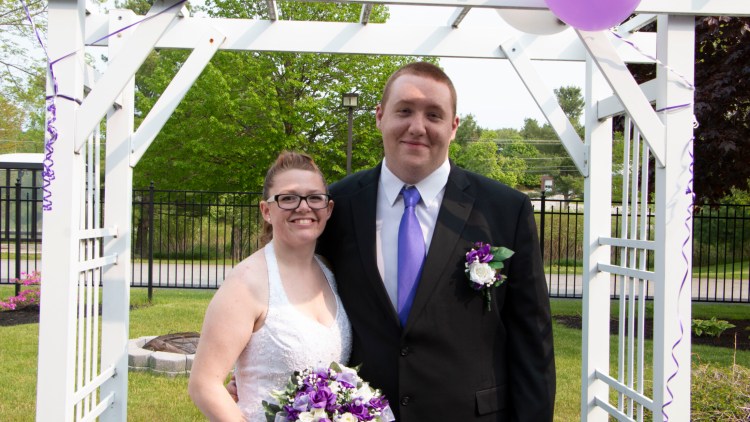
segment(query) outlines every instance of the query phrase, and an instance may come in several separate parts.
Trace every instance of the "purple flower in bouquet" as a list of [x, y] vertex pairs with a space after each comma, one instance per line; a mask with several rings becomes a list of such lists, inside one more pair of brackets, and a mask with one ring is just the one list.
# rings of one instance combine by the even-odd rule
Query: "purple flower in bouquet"
[[327, 385], [318, 385], [318, 388], [314, 391], [310, 393], [310, 398], [311, 404], [313, 408], [323, 408], [328, 409], [328, 407], [335, 403], [336, 397], [331, 391]]
[[262, 401], [269, 421], [336, 422], [352, 422], [365, 421], [392, 422], [394, 418], [387, 401], [380, 391], [372, 388], [357, 375], [357, 371], [334, 362], [327, 368], [308, 368], [293, 374], [285, 389], [270, 393], [277, 403]]
[[364, 404], [362, 398], [356, 398], [354, 401], [342, 407], [343, 411], [350, 413], [358, 419], [356, 420], [364, 421], [368, 421], [372, 419], [372, 417], [370, 414], [370, 408]]

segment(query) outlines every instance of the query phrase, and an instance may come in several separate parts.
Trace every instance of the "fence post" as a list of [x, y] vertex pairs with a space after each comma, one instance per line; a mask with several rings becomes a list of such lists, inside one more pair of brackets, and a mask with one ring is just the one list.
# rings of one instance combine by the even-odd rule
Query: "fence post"
[[540, 250], [541, 254], [542, 262], [544, 262], [545, 238], [545, 223], [546, 201], [546, 191], [544, 188], [541, 193], [541, 202], [540, 225]]
[[[21, 279], [21, 204], [21, 179], [23, 174], [23, 170], [18, 170], [18, 174], [15, 186], [15, 230], [16, 234], [15, 239], [15, 272], [17, 281]], [[20, 292], [21, 283], [15, 282], [15, 295], [18, 296]]]
[[153, 287], [153, 268], [154, 260], [153, 251], [154, 229], [154, 182], [151, 180], [149, 188], [149, 196], [148, 219], [149, 223], [148, 228], [148, 302], [152, 303]]

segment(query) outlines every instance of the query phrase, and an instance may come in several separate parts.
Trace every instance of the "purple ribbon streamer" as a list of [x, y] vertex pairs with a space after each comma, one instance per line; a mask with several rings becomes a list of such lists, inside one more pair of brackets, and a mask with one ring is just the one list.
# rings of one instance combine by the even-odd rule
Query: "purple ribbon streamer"
[[[54, 65], [64, 59], [74, 55], [82, 49], [76, 50], [61, 57], [55, 60], [51, 60], [47, 49], [43, 41], [38, 29], [34, 23], [25, 0], [19, 0], [25, 11], [27, 19], [30, 23], [37, 40], [43, 51], [48, 63], [47, 67], [49, 72], [52, 89], [52, 95], [46, 97], [47, 105], [46, 110], [49, 116], [46, 126], [46, 130], [49, 135], [49, 139], [45, 143], [45, 157], [43, 161], [43, 170], [42, 174], [43, 178], [43, 202], [42, 207], [43, 211], [52, 211], [52, 193], [50, 189], [51, 183], [55, 178], [53, 153], [54, 155], [54, 144], [58, 138], [58, 132], [54, 124], [57, 120], [55, 98], [60, 98], [82, 104], [82, 100], [70, 96], [59, 94], [58, 84], [57, 79], [54, 73]], [[128, 29], [162, 14], [186, 2], [188, 0], [182, 0], [153, 15], [144, 18], [136, 22], [104, 36], [92, 42], [94, 44], [109, 38]]]
[[681, 74], [662, 62], [657, 58], [648, 54], [642, 50], [634, 43], [626, 39], [613, 30], [609, 31], [617, 38], [629, 45], [637, 51], [643, 56], [652, 60], [660, 66], [668, 70], [680, 78], [683, 83], [688, 89], [695, 90], [695, 86], [690, 82]]
[[[669, 383], [678, 375], [680, 368], [679, 363], [675, 355], [675, 350], [681, 343], [684, 336], [685, 332], [680, 315], [680, 300], [690, 272], [690, 262], [685, 252], [685, 248], [689, 244], [692, 230], [690, 223], [692, 219], [695, 198], [695, 194], [692, 189], [694, 176], [694, 156], [691, 150], [688, 148], [688, 152], [690, 159], [689, 169], [690, 177], [685, 193], [691, 196], [691, 202], [687, 209], [687, 215], [684, 224], [688, 234], [682, 245], [681, 254], [686, 264], [686, 268], [678, 293], [677, 308], [677, 312], [680, 331], [680, 336], [672, 346], [671, 351], [671, 357], [676, 367], [672, 374], [668, 378], [665, 385], [669, 398], [662, 406], [662, 414], [665, 422], [669, 422], [669, 416], [666, 408], [672, 404], [674, 400], [674, 395], [669, 387]], [[691, 138], [688, 146], [695, 140]]]
[[50, 189], [51, 183], [55, 178], [53, 167], [54, 163], [53, 156], [54, 150], [53, 146], [59, 136], [55, 126], [56, 116], [56, 108], [54, 99], [58, 94], [58, 86], [54, 71], [53, 66], [49, 59], [49, 54], [43, 42], [38, 29], [34, 23], [27, 5], [24, 0], [19, 0], [23, 6], [27, 19], [30, 23], [33, 31], [43, 51], [48, 63], [48, 69], [52, 86], [53, 95], [45, 98], [48, 103], [46, 110], [49, 114], [46, 126], [46, 130], [49, 134], [49, 138], [45, 143], [45, 157], [43, 161], [43, 184], [42, 188], [43, 192], [43, 202], [42, 207], [43, 211], [52, 211], [52, 202], [51, 198], [52, 194]]

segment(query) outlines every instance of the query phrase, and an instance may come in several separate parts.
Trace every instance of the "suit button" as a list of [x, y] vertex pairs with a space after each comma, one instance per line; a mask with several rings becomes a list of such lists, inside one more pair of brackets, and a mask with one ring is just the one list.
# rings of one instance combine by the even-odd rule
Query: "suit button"
[[403, 396], [400, 401], [401, 405], [406, 406], [408, 405], [411, 399], [410, 396]]
[[408, 347], [404, 346], [405, 347], [402, 347], [400, 351], [400, 355], [403, 357], [406, 357], [409, 353], [410, 351]]

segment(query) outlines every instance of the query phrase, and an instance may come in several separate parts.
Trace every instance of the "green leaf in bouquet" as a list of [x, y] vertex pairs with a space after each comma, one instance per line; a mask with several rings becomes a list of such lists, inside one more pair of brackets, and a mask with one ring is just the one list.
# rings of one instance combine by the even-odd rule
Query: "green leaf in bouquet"
[[273, 403], [271, 403], [265, 400], [262, 400], [262, 404], [266, 417], [267, 422], [275, 422], [276, 414], [281, 411], [281, 407]]
[[491, 253], [492, 253], [494, 257], [493, 261], [501, 261], [511, 257], [514, 253], [515, 252], [505, 247], [492, 247], [491, 249]]

